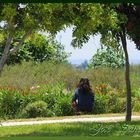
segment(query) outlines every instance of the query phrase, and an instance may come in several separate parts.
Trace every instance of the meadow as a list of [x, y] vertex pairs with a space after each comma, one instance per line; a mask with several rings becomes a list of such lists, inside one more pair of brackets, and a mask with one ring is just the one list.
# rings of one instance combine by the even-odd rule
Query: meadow
[[[94, 99], [93, 110], [91, 114], [116, 113], [125, 113], [126, 100], [125, 81], [124, 74], [125, 70], [124, 68], [118, 69], [105, 68], [101, 68], [82, 70], [78, 69], [71, 65], [67, 64], [54, 64], [50, 62], [45, 62], [38, 64], [31, 62], [23, 62], [22, 64], [18, 64], [11, 66], [5, 66], [3, 71], [0, 77], [0, 114], [1, 118], [8, 119], [30, 118], [43, 117], [68, 116], [75, 115], [75, 110], [71, 106], [71, 98], [74, 93], [76, 87], [81, 77], [88, 77], [95, 97]], [[140, 89], [139, 85], [140, 81], [140, 65], [132, 65], [130, 74], [132, 87], [132, 108], [133, 112], [140, 112], [140, 107], [139, 103], [140, 99]]]

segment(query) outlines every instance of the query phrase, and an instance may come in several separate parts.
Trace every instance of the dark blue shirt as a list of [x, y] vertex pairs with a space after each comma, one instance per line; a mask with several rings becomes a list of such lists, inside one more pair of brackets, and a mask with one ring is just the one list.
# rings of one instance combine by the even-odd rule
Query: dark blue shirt
[[82, 111], [86, 111], [91, 112], [92, 110], [94, 96], [92, 92], [85, 94], [87, 93], [83, 94], [85, 93], [80, 93], [80, 89], [78, 87], [75, 92], [75, 93], [72, 98], [72, 103], [74, 101], [78, 101], [77, 104], [78, 110]]

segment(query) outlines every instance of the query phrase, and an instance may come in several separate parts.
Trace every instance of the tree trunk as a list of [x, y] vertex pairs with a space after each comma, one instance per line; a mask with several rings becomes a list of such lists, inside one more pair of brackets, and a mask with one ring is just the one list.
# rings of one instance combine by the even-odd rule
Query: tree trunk
[[3, 69], [4, 65], [6, 62], [10, 54], [17, 52], [22, 44], [24, 43], [25, 39], [29, 36], [33, 29], [32, 26], [24, 35], [22, 38], [19, 42], [17, 46], [11, 49], [10, 48], [12, 39], [12, 35], [9, 35], [6, 42], [6, 47], [5, 45], [4, 51], [0, 60], [0, 75]]
[[4, 51], [0, 60], [0, 75], [2, 71], [5, 63], [6, 63], [6, 61], [9, 55], [11, 42], [12, 40], [12, 35], [9, 35], [6, 42], [6, 47], [5, 45]]
[[130, 68], [128, 55], [127, 46], [126, 37], [125, 28], [123, 28], [121, 33], [120, 34], [122, 44], [125, 55], [125, 68], [126, 66], [125, 75], [126, 89], [126, 121], [131, 121], [132, 110], [131, 107], [131, 90], [130, 75], [130, 70], [129, 70]]

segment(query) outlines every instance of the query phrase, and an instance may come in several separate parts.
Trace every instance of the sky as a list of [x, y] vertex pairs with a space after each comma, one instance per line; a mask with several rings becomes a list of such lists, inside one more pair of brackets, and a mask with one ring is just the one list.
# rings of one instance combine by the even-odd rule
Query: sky
[[[62, 31], [57, 34], [56, 39], [59, 42], [65, 46], [65, 50], [66, 52], [70, 52], [72, 53], [70, 57], [68, 59], [69, 62], [73, 64], [80, 64], [86, 60], [89, 61], [96, 52], [97, 48], [101, 47], [100, 46], [100, 37], [99, 35], [94, 37], [91, 37], [87, 44], [84, 44], [82, 48], [83, 49], [76, 49], [71, 46], [72, 36], [72, 28], [68, 28], [64, 31]], [[136, 49], [136, 47], [134, 43], [132, 41], [128, 40], [127, 41], [128, 48], [129, 60], [131, 64], [136, 64], [140, 63], [140, 51]]]

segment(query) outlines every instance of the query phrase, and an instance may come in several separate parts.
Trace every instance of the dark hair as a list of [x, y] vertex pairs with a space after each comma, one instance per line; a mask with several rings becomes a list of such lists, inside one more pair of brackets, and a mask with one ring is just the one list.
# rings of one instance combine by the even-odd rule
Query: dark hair
[[84, 94], [88, 94], [92, 92], [92, 91], [88, 78], [81, 78], [79, 83], [77, 87], [78, 89], [79, 87], [80, 92]]

